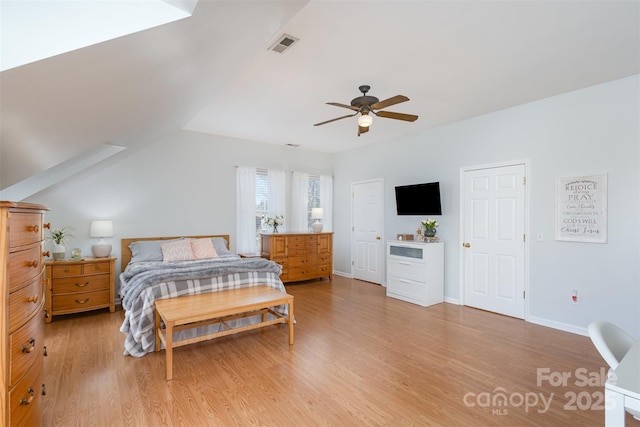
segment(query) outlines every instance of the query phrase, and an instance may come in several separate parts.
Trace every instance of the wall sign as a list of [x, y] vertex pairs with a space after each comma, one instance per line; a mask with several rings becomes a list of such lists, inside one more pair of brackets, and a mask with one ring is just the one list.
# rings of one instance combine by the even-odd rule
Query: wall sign
[[607, 243], [607, 174], [599, 175], [556, 178], [556, 240], [565, 241], [600, 243]]

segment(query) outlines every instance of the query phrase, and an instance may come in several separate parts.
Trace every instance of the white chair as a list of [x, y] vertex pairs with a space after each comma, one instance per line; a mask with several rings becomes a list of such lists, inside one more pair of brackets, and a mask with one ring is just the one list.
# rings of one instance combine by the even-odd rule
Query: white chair
[[[600, 320], [592, 323], [588, 325], [588, 333], [594, 345], [600, 354], [609, 366], [611, 371], [615, 369], [631, 347], [635, 343], [635, 339], [617, 326], [609, 322]], [[631, 408], [625, 407], [626, 411], [633, 415], [636, 419], [640, 420], [640, 408]]]

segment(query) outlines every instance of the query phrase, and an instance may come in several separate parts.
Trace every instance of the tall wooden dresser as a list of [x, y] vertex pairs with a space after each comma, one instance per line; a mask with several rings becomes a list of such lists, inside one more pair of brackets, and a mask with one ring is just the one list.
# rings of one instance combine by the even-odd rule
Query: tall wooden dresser
[[0, 299], [3, 307], [0, 316], [0, 403], [2, 410], [1, 426], [38, 426], [42, 424], [42, 394], [44, 394], [43, 374], [44, 338], [44, 301], [43, 288], [44, 268], [42, 248], [43, 236], [43, 228], [49, 225], [43, 224], [44, 212], [49, 209], [40, 205], [0, 201]]
[[323, 277], [332, 277], [332, 231], [324, 233], [291, 233], [261, 234], [261, 256], [282, 265], [282, 273], [280, 277], [283, 283], [307, 280]]

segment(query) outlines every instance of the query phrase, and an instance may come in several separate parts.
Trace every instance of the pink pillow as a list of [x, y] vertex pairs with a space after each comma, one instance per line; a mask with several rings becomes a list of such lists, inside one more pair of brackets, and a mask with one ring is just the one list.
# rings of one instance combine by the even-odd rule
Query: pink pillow
[[210, 238], [202, 238], [200, 239], [194, 239], [190, 240], [191, 246], [192, 251], [195, 259], [202, 259], [217, 258], [218, 256], [216, 251]]
[[189, 239], [183, 239], [185, 240], [176, 241], [168, 243], [162, 244], [161, 247], [164, 262], [169, 262], [189, 260], [193, 260], [194, 256]]

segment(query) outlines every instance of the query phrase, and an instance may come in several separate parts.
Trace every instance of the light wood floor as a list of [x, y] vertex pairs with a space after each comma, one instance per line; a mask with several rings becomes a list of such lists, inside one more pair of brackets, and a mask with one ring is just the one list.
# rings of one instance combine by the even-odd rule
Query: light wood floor
[[[175, 349], [173, 381], [164, 380], [164, 351], [137, 358], [122, 355], [123, 334], [118, 332], [124, 312], [97, 311], [80, 315], [56, 317], [46, 328], [45, 384], [44, 426], [150, 426], [171, 425], [194, 426], [315, 426], [385, 425], [454, 426], [516, 425], [521, 426], [603, 426], [601, 378], [591, 378], [595, 385], [583, 385], [576, 371], [598, 376], [605, 365], [588, 338], [469, 308], [444, 303], [426, 308], [385, 297], [382, 286], [334, 276], [332, 283], [326, 280], [287, 285], [288, 292], [295, 296], [295, 344], [289, 347], [286, 324]], [[547, 379], [538, 384], [538, 369], [547, 369], [552, 379], [569, 372], [566, 384], [553, 386]], [[546, 409], [543, 398], [551, 404]]]

